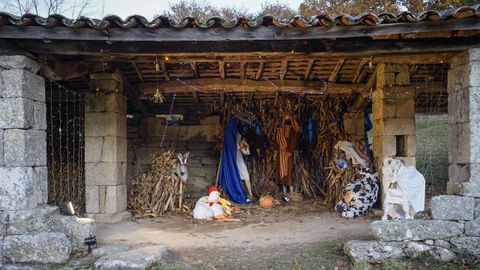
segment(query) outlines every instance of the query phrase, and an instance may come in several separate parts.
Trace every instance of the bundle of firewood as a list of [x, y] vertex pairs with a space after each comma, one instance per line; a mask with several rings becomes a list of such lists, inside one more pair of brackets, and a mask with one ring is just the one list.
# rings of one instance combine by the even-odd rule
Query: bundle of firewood
[[187, 204], [183, 204], [184, 199], [179, 197], [184, 195], [182, 191], [183, 188], [180, 180], [176, 176], [172, 174], [172, 169], [178, 161], [172, 152], [168, 151], [162, 154], [158, 154], [154, 155], [152, 164], [150, 169], [146, 172], [138, 175], [133, 178], [133, 187], [128, 199], [128, 207], [136, 217], [144, 217], [153, 218], [161, 215], [168, 211], [182, 211], [189, 208]]

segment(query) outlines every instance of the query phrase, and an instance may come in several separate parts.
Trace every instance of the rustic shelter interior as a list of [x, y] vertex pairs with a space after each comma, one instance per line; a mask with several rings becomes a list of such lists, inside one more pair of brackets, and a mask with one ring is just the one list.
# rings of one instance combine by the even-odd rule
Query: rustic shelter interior
[[[415, 166], [415, 114], [423, 112], [449, 113], [449, 193], [480, 198], [480, 182], [477, 167], [480, 162], [476, 141], [479, 127], [473, 122], [478, 116], [477, 93], [480, 34], [479, 5], [438, 12], [411, 13], [331, 17], [323, 15], [308, 19], [298, 17], [284, 22], [268, 16], [255, 23], [241, 18], [231, 23], [215, 17], [203, 24], [190, 17], [178, 23], [161, 16], [150, 21], [138, 15], [123, 20], [113, 15], [97, 21], [87, 18], [73, 20], [57, 15], [46, 18], [27, 14], [20, 18], [0, 12], [0, 67], [4, 86], [0, 90], [0, 103], [4, 112], [0, 117], [0, 176], [22, 184], [21, 190], [5, 185], [0, 186], [0, 194], [12, 194], [0, 199], [0, 210], [16, 212], [33, 209], [46, 203], [55, 205], [63, 201], [72, 201], [79, 212], [88, 214], [101, 221], [128, 216], [127, 208], [139, 216], [150, 217], [159, 215], [170, 208], [191, 211], [182, 199], [193, 203], [218, 181], [223, 153], [224, 134], [231, 118], [237, 119], [236, 128], [249, 143], [251, 154], [246, 160], [252, 181], [253, 197], [282, 191], [275, 183], [278, 157], [275, 132], [285, 113], [290, 112], [301, 125], [295, 158], [294, 189], [305, 198], [321, 198], [335, 204], [348, 180], [329, 179], [336, 173], [334, 144], [345, 139], [364, 149], [374, 168], [380, 168], [385, 157], [393, 157]], [[145, 197], [142, 192], [157, 193], [156, 186], [143, 184], [153, 166], [172, 166], [155, 161], [168, 150], [183, 153], [188, 152], [188, 184], [171, 198]], [[36, 181], [23, 180], [32, 168]], [[12, 149], [12, 140], [23, 141], [19, 147]], [[13, 167], [22, 169], [25, 173], [12, 172]], [[36, 197], [36, 201], [24, 201], [29, 196]], [[373, 131], [365, 130], [367, 120]], [[172, 202], [180, 199], [178, 206]]]

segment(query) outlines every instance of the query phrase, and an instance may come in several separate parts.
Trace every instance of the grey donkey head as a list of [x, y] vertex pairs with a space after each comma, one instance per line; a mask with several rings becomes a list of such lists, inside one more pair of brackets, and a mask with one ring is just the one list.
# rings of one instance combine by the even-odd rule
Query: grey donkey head
[[183, 183], [187, 183], [189, 177], [188, 172], [187, 161], [189, 156], [189, 152], [188, 152], [184, 154], [179, 153], [177, 154], [177, 158], [179, 162], [176, 163], [174, 170], [175, 175], [177, 175]]

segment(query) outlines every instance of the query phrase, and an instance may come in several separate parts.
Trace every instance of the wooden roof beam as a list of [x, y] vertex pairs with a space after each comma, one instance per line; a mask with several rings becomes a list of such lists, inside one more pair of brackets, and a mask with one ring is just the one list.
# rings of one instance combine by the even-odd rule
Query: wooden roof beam
[[170, 77], [167, 69], [166, 64], [163, 60], [161, 63], [162, 70], [164, 77], [165, 81], [170, 81]]
[[244, 61], [243, 60], [240, 64], [240, 79], [246, 79], [246, 68], [248, 63]]
[[315, 62], [315, 60], [309, 60], [308, 65], [305, 72], [304, 79], [305, 80], [309, 80], [311, 75], [312, 70]]
[[224, 80], [226, 76], [225, 71], [225, 63], [224, 61], [220, 61], [218, 62], [219, 68], [219, 75], [222, 80]]
[[141, 82], [144, 82], [144, 78], [142, 72], [141, 74], [141, 70], [139, 69], [137, 64], [135, 63], [137, 62], [132, 62], [132, 64], [136, 72], [138, 77]]
[[193, 63], [190, 63], [192, 71], [193, 71], [193, 76], [196, 80], [197, 79], [201, 76], [199, 76], [199, 72], [198, 67], [196, 62], [191, 62]]
[[338, 75], [342, 67], [345, 62], [345, 58], [340, 58], [337, 62], [337, 63], [334, 69], [329, 77], [328, 81], [331, 82], [336, 82], [338, 77]]
[[256, 74], [255, 78], [256, 80], [260, 80], [262, 77], [265, 65], [265, 63], [266, 62], [262, 61], [259, 63], [259, 67]]
[[[185, 92], [185, 91], [190, 92], [196, 89], [203, 89], [206, 91], [211, 91], [244, 92], [273, 92], [278, 91], [277, 85], [281, 89], [296, 92], [313, 91], [318, 90], [319, 94], [323, 94], [324, 82], [318, 81], [286, 80], [280, 81], [282, 80], [276, 81], [276, 86], [269, 81], [262, 81], [243, 79], [214, 79], [207, 78], [203, 79], [190, 80], [189, 83], [190, 87], [186, 86], [175, 81], [165, 82], [160, 82], [158, 86], [164, 93]], [[345, 84], [329, 83], [327, 92], [333, 94], [357, 92], [365, 91], [364, 85], [358, 84]], [[137, 85], [141, 93], [154, 93], [156, 89], [157, 85], [156, 83], [141, 83]]]
[[288, 60], [283, 60], [281, 65], [280, 74], [279, 76], [280, 80], [284, 80], [287, 72], [288, 70]]
[[355, 73], [352, 80], [353, 83], [357, 83], [362, 79], [364, 79], [359, 75], [361, 75], [364, 67], [369, 61], [369, 59], [365, 58], [363, 58], [359, 64]]

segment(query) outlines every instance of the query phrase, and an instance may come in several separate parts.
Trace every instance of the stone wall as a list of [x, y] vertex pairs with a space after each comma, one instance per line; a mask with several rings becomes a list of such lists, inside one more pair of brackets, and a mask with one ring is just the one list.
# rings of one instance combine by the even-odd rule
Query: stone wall
[[471, 255], [480, 256], [480, 198], [449, 195], [434, 196], [430, 203], [431, 215], [426, 219], [382, 221], [374, 221], [369, 228], [376, 240], [372, 241], [363, 241], [357, 240], [348, 242], [344, 248], [345, 253], [351, 258], [354, 263], [365, 261], [371, 262], [390, 258], [415, 257], [427, 253], [442, 261], [450, 261], [457, 257], [463, 257]]
[[[17, 264], [11, 267], [17, 269], [44, 269], [44, 265], [67, 262], [72, 252], [85, 249], [83, 242], [86, 237], [94, 235], [95, 225], [92, 219], [81, 219], [76, 217], [60, 215], [58, 207], [46, 205], [48, 193], [46, 141], [46, 123], [45, 83], [43, 78], [35, 74], [41, 66], [34, 61], [24, 56], [0, 56], [0, 139], [0, 269], [9, 268], [13, 263]], [[29, 264], [25, 268], [18, 264]]]
[[152, 162], [152, 156], [157, 153], [161, 153], [169, 149], [179, 152], [190, 152], [190, 156], [187, 163], [189, 172], [189, 182], [186, 188], [187, 195], [195, 198], [205, 195], [208, 188], [213, 182], [216, 174], [219, 158], [215, 154], [215, 147], [217, 143], [220, 132], [220, 120], [218, 116], [211, 116], [201, 120], [197, 125], [172, 125], [167, 128], [164, 144], [162, 148], [160, 146], [165, 129], [164, 120], [160, 118], [135, 116], [133, 119], [129, 119], [128, 126], [128, 151], [127, 155], [128, 161], [127, 171], [128, 187], [131, 188], [132, 178], [136, 175], [149, 169]]

